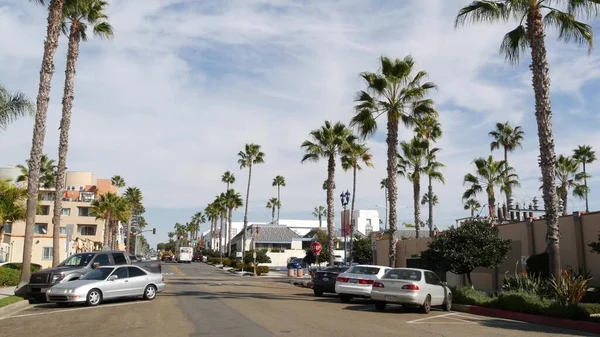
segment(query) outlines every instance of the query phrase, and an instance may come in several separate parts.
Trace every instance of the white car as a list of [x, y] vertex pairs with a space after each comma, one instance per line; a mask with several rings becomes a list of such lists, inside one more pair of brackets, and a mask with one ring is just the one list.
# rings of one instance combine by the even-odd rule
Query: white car
[[373, 283], [371, 298], [375, 304], [377, 310], [384, 311], [387, 304], [396, 304], [421, 307], [423, 313], [429, 313], [432, 306], [440, 306], [446, 311], [450, 311], [452, 304], [452, 294], [450, 289], [444, 281], [443, 283], [433, 271], [421, 269], [403, 268], [396, 268], [388, 270], [378, 281]]
[[370, 298], [372, 286], [375, 281], [379, 280], [390, 267], [374, 265], [354, 265], [345, 272], [338, 275], [336, 279], [335, 290], [342, 302], [347, 303], [354, 297], [366, 298]]

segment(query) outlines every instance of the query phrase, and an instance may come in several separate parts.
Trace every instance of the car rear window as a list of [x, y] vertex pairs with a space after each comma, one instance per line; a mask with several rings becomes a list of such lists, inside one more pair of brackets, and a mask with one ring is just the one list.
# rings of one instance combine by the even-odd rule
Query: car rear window
[[355, 266], [346, 271], [346, 273], [356, 274], [365, 275], [376, 275], [380, 270], [380, 268], [375, 267]]
[[394, 279], [401, 280], [416, 281], [420, 281], [422, 277], [422, 275], [421, 271], [416, 270], [404, 269], [391, 269], [383, 275], [382, 279]]

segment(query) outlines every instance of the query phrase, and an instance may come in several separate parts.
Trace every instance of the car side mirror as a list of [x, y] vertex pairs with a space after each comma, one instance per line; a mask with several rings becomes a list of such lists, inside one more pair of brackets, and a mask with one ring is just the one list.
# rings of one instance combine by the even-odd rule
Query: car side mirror
[[119, 278], [118, 277], [117, 275], [111, 275], [108, 280], [109, 281], [114, 281]]
[[447, 282], [443, 281], [440, 283], [444, 286], [448, 286]]
[[94, 269], [100, 266], [100, 263], [98, 262], [94, 262], [91, 267], [93, 268], [91, 269]]

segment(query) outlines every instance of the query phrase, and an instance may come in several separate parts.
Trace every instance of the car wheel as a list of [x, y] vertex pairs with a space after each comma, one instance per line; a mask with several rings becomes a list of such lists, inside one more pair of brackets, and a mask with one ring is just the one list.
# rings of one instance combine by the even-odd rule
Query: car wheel
[[97, 289], [93, 289], [88, 292], [88, 293], [86, 297], [86, 301], [87, 305], [92, 306], [96, 306], [100, 304], [102, 300], [102, 293]]
[[384, 302], [375, 302], [375, 307], [377, 311], [384, 311], [386, 307], [386, 303]]
[[320, 297], [324, 295], [322, 294], [325, 292], [318, 290], [314, 290], [314, 294], [316, 297]]
[[449, 293], [448, 294], [445, 301], [444, 300], [443, 309], [445, 311], [451, 311], [452, 303], [452, 295], [453, 294]]
[[156, 296], [156, 287], [153, 285], [149, 285], [145, 287], [143, 298], [146, 300], [153, 300]]
[[342, 303], [349, 303], [352, 297], [350, 296], [352, 295], [340, 294], [339, 297]]
[[428, 294], [421, 308], [423, 313], [427, 314], [430, 312], [431, 308], [431, 296], [429, 295]]

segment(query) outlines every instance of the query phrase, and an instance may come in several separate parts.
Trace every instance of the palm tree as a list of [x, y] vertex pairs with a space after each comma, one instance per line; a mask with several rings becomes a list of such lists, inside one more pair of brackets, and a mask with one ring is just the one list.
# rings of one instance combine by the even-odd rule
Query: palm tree
[[194, 238], [196, 238], [197, 240], [199, 233], [201, 224], [205, 223], [207, 221], [206, 217], [202, 212], [198, 211], [193, 216], [191, 221], [197, 224], [197, 228], [194, 234]]
[[393, 60], [384, 56], [380, 58], [381, 67], [378, 73], [365, 72], [360, 75], [366, 81], [367, 89], [358, 93], [356, 98], [357, 104], [355, 108], [356, 112], [351, 121], [351, 126], [357, 126], [360, 134], [363, 138], [373, 135], [377, 129], [377, 118], [383, 114], [387, 114], [387, 157], [389, 220], [390, 246], [389, 250], [390, 266], [396, 267], [396, 252], [398, 239], [396, 235], [397, 227], [397, 200], [398, 196], [396, 176], [397, 172], [397, 148], [400, 123], [413, 127], [415, 118], [430, 115], [436, 115], [432, 100], [426, 99], [427, 94], [436, 87], [432, 82], [420, 83], [427, 75], [425, 71], [415, 72], [415, 64], [412, 56], [407, 56], [403, 59]]
[[216, 197], [213, 203], [214, 204], [219, 215], [218, 216], [220, 222], [219, 229], [219, 250], [222, 256], [224, 250], [223, 235], [227, 232], [227, 228], [224, 229], [224, 220], [228, 210], [226, 204], [226, 198], [225, 193], [222, 193]]
[[13, 223], [17, 221], [25, 220], [26, 214], [26, 196], [27, 198], [26, 190], [18, 186], [12, 184], [11, 179], [0, 180], [0, 243], [3, 239], [3, 230], [6, 223]]
[[357, 171], [362, 169], [361, 163], [368, 167], [373, 167], [372, 159], [372, 155], [369, 148], [364, 143], [352, 142], [346, 148], [341, 158], [342, 167], [344, 171], [353, 170], [353, 188], [351, 206], [350, 212], [351, 216], [350, 229], [351, 234], [350, 237], [350, 249], [349, 256], [352, 256], [355, 226], [353, 216], [355, 208], [356, 190], [356, 183]]
[[315, 206], [312, 215], [318, 219], [319, 223], [319, 228], [323, 227], [322, 226], [322, 217], [326, 215], [325, 210], [326, 212], [326, 208], [323, 206]]
[[[40, 165], [45, 140], [47, 113], [50, 99], [51, 83], [54, 72], [54, 57], [58, 47], [61, 29], [63, 6], [66, 0], [50, 0], [48, 10], [47, 27], [46, 38], [44, 42], [44, 51], [41, 66], [38, 93], [36, 101], [36, 111], [29, 162], [29, 166], [27, 182], [27, 212], [25, 229], [22, 261], [23, 266], [17, 288], [21, 288], [29, 283], [31, 272], [30, 271], [33, 241], [33, 229], [35, 222], [39, 189]], [[46, 0], [31, 0], [37, 3], [45, 5]]]
[[234, 173], [230, 172], [231, 171], [226, 171], [222, 176], [220, 181], [227, 184], [227, 192], [230, 188], [230, 185], [234, 183], [235, 183], [235, 177]]
[[322, 159], [327, 160], [327, 171], [328, 175], [327, 184], [327, 219], [328, 241], [328, 248], [330, 264], [334, 265], [334, 219], [335, 215], [334, 210], [334, 185], [336, 158], [339, 154], [341, 156], [350, 143], [356, 142], [356, 138], [352, 133], [343, 123], [339, 122], [333, 124], [329, 121], [325, 121], [324, 126], [314, 130], [309, 133], [310, 140], [304, 141], [301, 146], [306, 152], [301, 161], [303, 163], [308, 161], [317, 162]]
[[475, 214], [474, 214], [477, 210], [481, 209], [481, 204], [475, 199], [469, 198], [464, 204], [464, 209], [470, 211], [470, 215], [472, 219], [473, 218]]
[[[55, 161], [51, 159], [45, 154], [40, 159], [39, 188], [50, 189], [56, 186], [56, 168]], [[16, 183], [23, 184], [27, 182], [31, 165], [29, 160], [26, 160], [26, 166], [21, 164], [15, 166], [20, 170], [20, 174], [17, 178]]]
[[442, 135], [442, 129], [438, 119], [430, 115], [428, 115], [417, 119], [414, 131], [418, 136], [429, 141], [427, 151], [427, 165], [425, 169], [425, 173], [428, 177], [428, 185], [427, 200], [432, 202], [428, 202], [428, 226], [430, 230], [430, 237], [433, 237], [433, 203], [435, 200], [433, 192], [433, 181], [435, 180], [445, 184], [445, 179], [440, 171], [445, 165], [438, 161], [437, 160], [437, 153], [441, 150], [438, 148], [431, 149], [430, 147], [432, 143], [437, 141]]
[[439, 204], [439, 200], [437, 195], [436, 194], [432, 194], [432, 196], [431, 201], [429, 197], [431, 195], [428, 193], [424, 193], [421, 200], [421, 205], [423, 205], [430, 204], [435, 205]]
[[216, 236], [216, 222], [218, 218], [218, 212], [215, 205], [213, 203], [209, 203], [211, 204], [208, 204], [204, 211], [204, 213], [209, 221], [210, 221], [211, 226], [210, 231], [211, 242], [210, 243], [211, 249], [214, 250], [215, 248], [215, 242], [214, 240]]
[[104, 246], [108, 246], [112, 249], [114, 246], [114, 239], [113, 235], [116, 231], [116, 221], [120, 220], [125, 212], [128, 211], [128, 205], [123, 198], [114, 193], [110, 192], [100, 196], [91, 203], [91, 213], [96, 215], [96, 218], [105, 220], [105, 225], [103, 237], [103, 242]]
[[266, 207], [267, 209], [271, 209], [272, 213], [272, 219], [271, 223], [274, 224], [275, 222], [275, 212], [278, 208], [280, 204], [277, 198], [273, 197], [267, 201]]
[[177, 222], [174, 225], [174, 230], [177, 236], [178, 247], [185, 245], [185, 244], [187, 229], [186, 225], [182, 225], [181, 223]]
[[277, 198], [278, 202], [277, 209], [277, 224], [279, 224], [280, 216], [280, 210], [281, 204], [280, 191], [281, 187], [285, 187], [286, 186], [286, 182], [284, 177], [280, 175], [278, 175], [273, 179], [272, 186], [277, 187]]
[[174, 232], [168, 232], [167, 234], [169, 238], [169, 241], [173, 241], [172, 240], [176, 233]]
[[587, 189], [585, 185], [581, 183], [585, 176], [581, 173], [578, 173], [579, 167], [579, 162], [572, 157], [561, 155], [559, 155], [556, 164], [555, 172], [556, 178], [556, 188], [558, 196], [562, 202], [563, 210], [563, 216], [568, 215], [568, 195], [570, 190], [573, 190], [573, 195], [584, 199], [587, 193]]
[[[508, 167], [508, 153], [514, 151], [518, 147], [522, 148], [522, 143], [525, 134], [520, 126], [512, 127], [508, 121], [504, 123], [497, 123], [495, 130], [489, 132], [489, 134], [494, 140], [490, 144], [490, 150], [492, 151], [498, 149], [503, 148], [505, 165]], [[506, 190], [506, 205], [508, 205], [511, 194], [511, 190]]]
[[18, 92], [11, 94], [4, 86], [0, 85], [0, 130], [5, 130], [8, 125], [17, 119], [26, 115], [33, 116], [35, 112], [34, 104], [24, 93]]
[[489, 217], [495, 218], [495, 202], [496, 202], [494, 190], [495, 187], [503, 188], [507, 187], [511, 188], [520, 186], [518, 179], [518, 175], [514, 173], [514, 169], [506, 165], [505, 160], [495, 161], [491, 155], [487, 158], [478, 158], [474, 160], [475, 170], [475, 174], [469, 173], [464, 176], [463, 185], [470, 184], [469, 188], [464, 193], [462, 199], [467, 200], [477, 196], [477, 195], [485, 190], [488, 199]]
[[227, 246], [227, 250], [228, 256], [232, 256], [231, 255], [232, 223], [232, 217], [233, 211], [238, 209], [238, 208], [243, 206], [243, 200], [241, 194], [230, 188], [225, 195], [225, 205], [227, 209], [228, 213], [227, 217], [228, 225], [228, 231], [227, 235], [228, 237], [227, 242], [228, 242]]
[[261, 146], [256, 144], [250, 143], [246, 143], [244, 151], [238, 152], [238, 164], [240, 165], [240, 169], [248, 168], [248, 181], [246, 194], [245, 207], [244, 217], [243, 232], [242, 255], [245, 256], [246, 240], [246, 236], [248, 220], [247, 216], [248, 214], [248, 208], [250, 191], [252, 172], [252, 167], [257, 164], [263, 164], [265, 155], [261, 150]]
[[126, 186], [126, 183], [124, 179], [119, 175], [116, 175], [111, 178], [111, 182], [113, 186], [114, 186], [118, 189], [122, 188]]
[[588, 175], [586, 169], [586, 164], [590, 164], [597, 160], [595, 153], [590, 145], [579, 145], [573, 152], [573, 157], [576, 161], [582, 165], [583, 172], [583, 176], [585, 191], [585, 196], [586, 212], [589, 212], [589, 208], [588, 199], [589, 188], [587, 183]]
[[[132, 212], [132, 216], [137, 218], [139, 215], [143, 213], [144, 209], [142, 202], [143, 202], [143, 197], [142, 193], [140, 189], [136, 187], [128, 187], [124, 193], [124, 198], [129, 202]], [[131, 226], [132, 220], [131, 218], [127, 220], [126, 239], [126, 251], [130, 253], [131, 246], [130, 242], [131, 238]]]
[[[504, 22], [510, 19], [520, 20], [518, 26], [504, 36], [500, 49], [508, 61], [514, 63], [518, 62], [522, 53], [529, 47], [531, 52], [532, 85], [534, 92], [536, 117], [540, 150], [540, 164], [543, 181], [543, 191], [547, 230], [547, 248], [550, 258], [550, 271], [556, 279], [560, 278], [562, 266], [560, 262], [559, 245], [559, 229], [557, 207], [557, 192], [555, 188], [555, 169], [556, 157], [552, 127], [549, 68], [545, 43], [545, 29], [555, 27], [559, 31], [558, 39], [567, 42], [573, 41], [591, 47], [593, 43], [593, 28], [589, 25], [576, 20], [576, 15], [591, 15], [596, 13], [600, 7], [596, 1], [592, 0], [573, 1], [569, 0], [556, 0], [549, 3], [545, 0], [532, 0], [526, 1], [502, 0], [500, 1], [474, 1], [460, 10], [455, 21], [455, 27], [474, 22]], [[562, 5], [566, 12], [550, 6], [554, 4]]]
[[425, 168], [427, 165], [427, 151], [429, 147], [429, 142], [425, 139], [417, 137], [413, 137], [409, 142], [403, 141], [400, 145], [402, 152], [403, 153], [398, 155], [398, 176], [405, 177], [412, 183], [413, 188], [414, 220], [417, 239], [420, 235], [420, 226], [421, 222], [420, 215], [420, 183], [421, 175], [426, 173]]
[[383, 178], [380, 183], [380, 188], [383, 189], [384, 189], [385, 205], [385, 213], [386, 211], [385, 220], [385, 228], [387, 228], [388, 218], [388, 193], [387, 195], [388, 187], [388, 178]]

